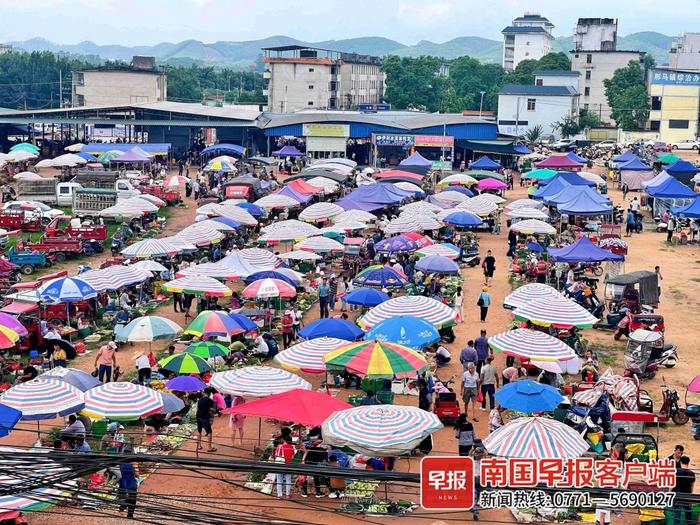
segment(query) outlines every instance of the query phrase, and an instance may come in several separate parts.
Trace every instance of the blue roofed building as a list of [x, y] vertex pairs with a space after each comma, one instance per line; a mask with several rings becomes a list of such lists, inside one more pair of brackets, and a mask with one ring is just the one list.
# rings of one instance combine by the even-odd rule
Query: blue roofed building
[[503, 29], [504, 42], [502, 66], [507, 71], [513, 71], [521, 61], [532, 59], [537, 60], [551, 52], [554, 38], [552, 34], [553, 24], [546, 18], [537, 13], [525, 13], [524, 15], [516, 18], [512, 21], [512, 25]]

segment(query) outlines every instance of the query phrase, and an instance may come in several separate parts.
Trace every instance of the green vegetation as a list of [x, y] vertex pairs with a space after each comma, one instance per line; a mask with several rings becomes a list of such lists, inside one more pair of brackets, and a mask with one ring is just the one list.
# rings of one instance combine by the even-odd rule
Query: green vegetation
[[612, 78], [604, 80], [606, 98], [611, 108], [611, 116], [616, 123], [625, 130], [635, 130], [643, 126], [649, 115], [650, 106], [649, 97], [646, 86], [644, 70], [638, 62], [630, 61], [626, 67], [616, 70]]

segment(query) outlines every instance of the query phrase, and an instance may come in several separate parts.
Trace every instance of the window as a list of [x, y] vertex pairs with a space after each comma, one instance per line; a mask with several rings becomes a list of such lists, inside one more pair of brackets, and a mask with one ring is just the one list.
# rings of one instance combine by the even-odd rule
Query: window
[[337, 106], [337, 99], [335, 98], [330, 98], [329, 101], [329, 108], [331, 109], [335, 109]]
[[653, 131], [660, 131], [660, 121], [656, 120], [652, 120], [651, 122], [650, 120], [650, 130]]
[[313, 101], [308, 101], [307, 104], [308, 106], [312, 106], [314, 105]]
[[590, 87], [585, 87], [584, 90], [584, 96], [590, 96]]
[[314, 85], [308, 85], [308, 89], [310, 90], [314, 89]]
[[584, 109], [587, 110], [589, 109], [589, 104], [587, 103], [584, 104]]
[[591, 71], [589, 70], [588, 69], [585, 73], [585, 79], [587, 80], [591, 80]]
[[673, 119], [669, 120], [669, 128], [672, 129], [688, 129], [689, 125], [689, 120], [676, 120]]
[[661, 110], [662, 101], [662, 97], [658, 96], [652, 96], [651, 99], [651, 109], [654, 110]]
[[505, 39], [505, 44], [508, 44], [513, 45], [515, 41], [515, 39], [514, 35], [507, 35]]
[[529, 98], [527, 100], [527, 110], [530, 111], [534, 111], [536, 107], [536, 99], [530, 98]]
[[592, 62], [592, 54], [587, 54], [586, 59], [586, 63], [591, 64]]
[[536, 79], [536, 85], [538, 86], [542, 86], [543, 84], [543, 79]]
[[316, 70], [313, 68], [309, 68], [308, 70], [309, 72], [313, 72]]

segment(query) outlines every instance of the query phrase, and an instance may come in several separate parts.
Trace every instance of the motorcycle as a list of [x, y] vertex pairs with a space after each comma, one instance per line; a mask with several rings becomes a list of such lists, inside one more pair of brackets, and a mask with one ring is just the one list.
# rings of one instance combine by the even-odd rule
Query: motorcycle
[[466, 263], [470, 267], [474, 267], [479, 265], [481, 261], [479, 254], [479, 247], [477, 243], [473, 242], [466, 248], [463, 254], [462, 258], [462, 262]]
[[679, 396], [676, 390], [670, 390], [666, 384], [662, 384], [662, 397], [663, 401], [662, 406], [657, 416], [661, 419], [669, 419], [678, 425], [684, 425], [689, 421], [689, 417], [685, 410], [679, 407]]
[[115, 257], [119, 255], [121, 251], [123, 243], [122, 239], [116, 236], [115, 235], [112, 239], [111, 244], [111, 252], [113, 257]]
[[638, 329], [629, 334], [624, 358], [624, 376], [629, 377], [635, 375], [642, 379], [650, 379], [654, 377], [660, 367], [670, 368], [675, 367], [679, 360], [677, 346], [671, 343], [663, 343], [663, 333], [642, 329]]
[[84, 241], [82, 246], [84, 255], [90, 255], [102, 253], [104, 250], [102, 243], [94, 239]]

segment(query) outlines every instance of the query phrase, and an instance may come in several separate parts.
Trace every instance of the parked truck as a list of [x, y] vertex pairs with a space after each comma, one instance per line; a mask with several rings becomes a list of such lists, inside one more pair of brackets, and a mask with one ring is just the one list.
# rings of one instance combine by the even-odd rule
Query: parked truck
[[118, 192], [112, 189], [86, 188], [79, 188], [74, 192], [72, 204], [72, 209], [73, 215], [77, 217], [97, 219], [100, 211], [117, 204], [119, 197]]
[[18, 186], [17, 199], [27, 201], [37, 201], [53, 205], [64, 206], [71, 206], [74, 200], [74, 193], [79, 189], [87, 189], [92, 188], [113, 191], [120, 199], [126, 199], [139, 195], [140, 191], [134, 188], [128, 180], [113, 177], [101, 178], [79, 175], [69, 182], [60, 182], [56, 179], [32, 180], [20, 180]]

